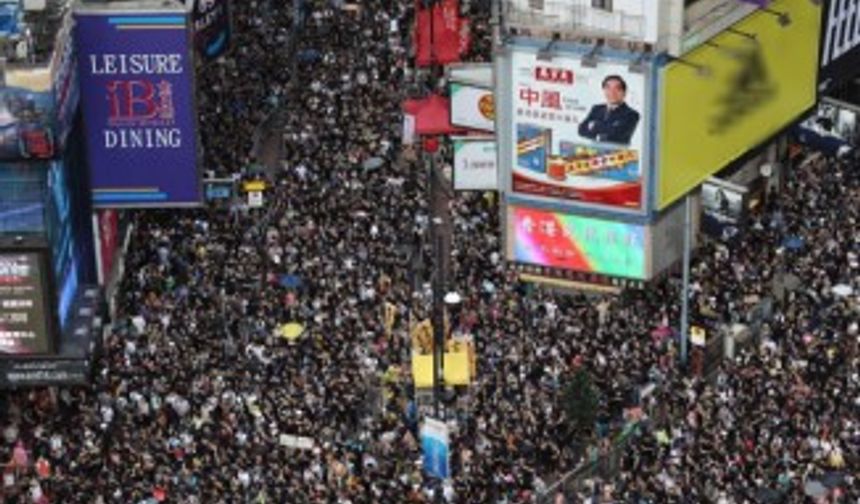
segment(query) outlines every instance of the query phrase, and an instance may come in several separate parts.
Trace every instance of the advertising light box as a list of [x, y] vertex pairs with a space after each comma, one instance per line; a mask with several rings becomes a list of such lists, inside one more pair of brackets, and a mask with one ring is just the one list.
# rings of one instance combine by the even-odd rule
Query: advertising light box
[[75, 37], [78, 56], [82, 106], [87, 137], [94, 205], [98, 207], [162, 207], [199, 205], [203, 197], [197, 163], [196, 116], [194, 102], [193, 73], [188, 15], [180, 9], [164, 12], [90, 11], [75, 12], [76, 24]]
[[493, 91], [479, 87], [456, 83], [452, 83], [450, 87], [451, 111], [451, 124], [460, 127], [491, 132], [495, 130], [495, 105]]
[[534, 49], [517, 47], [512, 50], [506, 78], [510, 88], [505, 92], [513, 126], [500, 137], [501, 146], [507, 153], [503, 158], [510, 159], [510, 191], [515, 195], [537, 197], [564, 203], [576, 202], [602, 205], [614, 209], [643, 210], [644, 154], [647, 110], [645, 74], [630, 72], [628, 61], [604, 59], [596, 68], [584, 63], [581, 56], [568, 53], [554, 54], [551, 61], [540, 60]]
[[647, 238], [645, 226], [582, 216], [553, 212], [539, 209], [508, 206], [507, 258], [517, 263], [571, 271], [642, 280], [648, 277], [646, 254]]
[[495, 139], [469, 138], [453, 138], [454, 156], [454, 190], [498, 190], [497, 152]]
[[0, 355], [19, 356], [37, 354], [46, 354], [52, 350], [52, 340], [50, 318], [49, 296], [46, 276], [50, 274], [40, 254], [35, 252], [0, 251]]

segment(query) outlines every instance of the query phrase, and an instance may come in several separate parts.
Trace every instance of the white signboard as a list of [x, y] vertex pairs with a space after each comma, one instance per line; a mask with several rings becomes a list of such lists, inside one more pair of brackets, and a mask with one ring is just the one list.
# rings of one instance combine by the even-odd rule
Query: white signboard
[[456, 83], [452, 83], [450, 87], [451, 105], [451, 125], [490, 132], [494, 131], [495, 109], [493, 91], [488, 89]]
[[251, 191], [247, 193], [248, 203], [248, 207], [253, 208], [259, 208], [263, 207], [264, 201], [263, 196], [263, 192], [259, 191]]
[[513, 193], [638, 210], [643, 206], [643, 155], [646, 109], [645, 74], [629, 72], [627, 61], [602, 59], [595, 68], [583, 65], [581, 57], [574, 55], [553, 55], [551, 62], [539, 60], [535, 51], [528, 49], [516, 49], [511, 53], [510, 96], [513, 126], [503, 148], [512, 150], [511, 189]]
[[477, 139], [469, 138], [453, 138], [454, 152], [454, 190], [476, 190], [485, 191], [498, 189], [498, 174], [496, 156], [496, 143], [494, 139], [481, 138]]

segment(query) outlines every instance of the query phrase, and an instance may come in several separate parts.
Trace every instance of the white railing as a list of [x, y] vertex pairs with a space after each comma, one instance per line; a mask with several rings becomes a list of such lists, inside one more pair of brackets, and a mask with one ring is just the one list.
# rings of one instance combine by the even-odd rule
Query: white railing
[[644, 15], [635, 15], [619, 11], [612, 12], [592, 7], [588, 4], [573, 3], [569, 0], [544, 1], [543, 9], [530, 8], [526, 1], [505, 0], [504, 4], [505, 8], [505, 20], [508, 27], [535, 28], [568, 34], [572, 33], [585, 36], [600, 36], [639, 40], [644, 40], [647, 35], [646, 19]]

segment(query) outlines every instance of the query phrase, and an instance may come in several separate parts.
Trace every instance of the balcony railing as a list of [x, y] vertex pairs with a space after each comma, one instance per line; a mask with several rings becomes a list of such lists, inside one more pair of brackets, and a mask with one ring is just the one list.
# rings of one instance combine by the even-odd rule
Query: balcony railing
[[619, 11], [612, 12], [582, 4], [571, 5], [570, 1], [559, 0], [555, 1], [548, 0], [543, 2], [543, 8], [529, 7], [540, 3], [505, 0], [505, 20], [508, 26], [516, 28], [538, 29], [566, 34], [574, 34], [584, 36], [598, 36], [642, 41], [648, 36], [645, 15], [634, 15]]

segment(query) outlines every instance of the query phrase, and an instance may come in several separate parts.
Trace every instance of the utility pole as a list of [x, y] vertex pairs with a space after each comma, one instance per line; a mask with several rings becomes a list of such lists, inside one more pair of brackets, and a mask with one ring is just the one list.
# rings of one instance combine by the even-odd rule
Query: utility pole
[[688, 359], [689, 319], [690, 270], [692, 239], [692, 217], [691, 198], [689, 192], [685, 197], [684, 240], [683, 263], [683, 278], [681, 306], [680, 335], [680, 358], [682, 366], [686, 366]]

